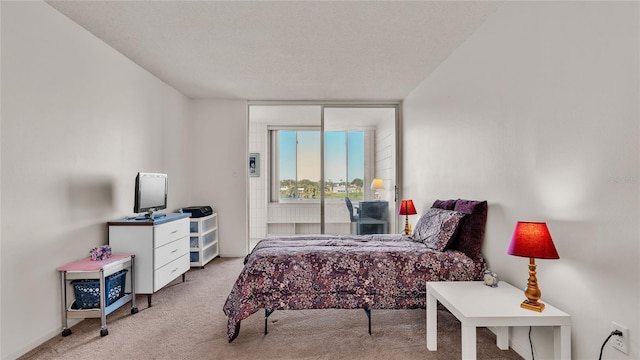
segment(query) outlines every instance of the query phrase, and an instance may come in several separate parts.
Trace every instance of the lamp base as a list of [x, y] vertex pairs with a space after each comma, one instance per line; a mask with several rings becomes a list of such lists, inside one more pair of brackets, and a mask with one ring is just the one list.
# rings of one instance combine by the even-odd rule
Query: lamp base
[[522, 308], [539, 312], [541, 312], [544, 310], [545, 304], [537, 302], [537, 301], [526, 300], [521, 303], [521, 308]]
[[408, 215], [405, 215], [406, 220], [405, 221], [405, 225], [404, 234], [407, 235], [411, 235], [411, 229], [408, 222]]

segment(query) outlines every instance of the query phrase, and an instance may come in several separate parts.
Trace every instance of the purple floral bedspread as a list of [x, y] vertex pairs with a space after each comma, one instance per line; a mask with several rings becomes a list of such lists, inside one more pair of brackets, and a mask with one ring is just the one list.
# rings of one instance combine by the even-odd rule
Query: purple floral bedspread
[[426, 307], [426, 281], [458, 281], [481, 280], [486, 266], [482, 258], [475, 261], [460, 252], [453, 250], [441, 252], [427, 248], [423, 243], [416, 242], [403, 235], [392, 234], [388, 235], [327, 235], [293, 236], [262, 239], [245, 259], [245, 265], [234, 285], [223, 308], [228, 318], [228, 336], [230, 343], [238, 334], [241, 321], [261, 309], [276, 310], [321, 309], [333, 308], [342, 309], [409, 309]]

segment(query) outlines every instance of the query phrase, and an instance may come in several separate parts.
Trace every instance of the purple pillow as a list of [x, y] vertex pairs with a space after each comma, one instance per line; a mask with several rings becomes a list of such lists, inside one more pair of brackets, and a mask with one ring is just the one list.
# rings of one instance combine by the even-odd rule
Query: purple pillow
[[448, 210], [454, 210], [456, 202], [456, 200], [435, 200], [432, 206], [434, 208], [436, 208]]
[[483, 242], [487, 217], [487, 201], [457, 200], [454, 210], [463, 213], [467, 214], [458, 234], [455, 240], [451, 245], [451, 248], [462, 252], [472, 259], [478, 258]]
[[411, 238], [415, 241], [422, 242], [429, 248], [440, 251], [444, 251], [454, 238], [461, 224], [465, 214], [455, 211], [436, 208], [431, 208], [424, 214], [423, 214], [416, 224], [414, 233]]

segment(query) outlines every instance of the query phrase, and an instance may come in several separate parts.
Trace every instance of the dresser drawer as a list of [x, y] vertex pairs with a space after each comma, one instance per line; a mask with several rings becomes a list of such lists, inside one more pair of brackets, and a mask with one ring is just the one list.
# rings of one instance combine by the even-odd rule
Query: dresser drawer
[[158, 248], [159, 247], [181, 238], [189, 235], [189, 218], [179, 220], [156, 226], [154, 229], [154, 247]]
[[154, 269], [160, 268], [183, 255], [189, 252], [189, 238], [190, 237], [186, 236], [182, 238], [164, 245], [155, 249], [154, 252], [155, 260]]
[[189, 254], [187, 253], [160, 268], [155, 271], [154, 289], [160, 289], [173, 280], [184, 273], [189, 270], [190, 266], [189, 258]]

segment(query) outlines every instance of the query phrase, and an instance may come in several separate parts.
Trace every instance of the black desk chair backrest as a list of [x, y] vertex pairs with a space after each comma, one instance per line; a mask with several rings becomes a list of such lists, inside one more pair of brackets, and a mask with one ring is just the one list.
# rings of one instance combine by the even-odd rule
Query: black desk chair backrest
[[357, 222], [359, 217], [354, 215], [353, 206], [351, 200], [348, 198], [350, 197], [345, 197], [345, 202], [347, 207], [349, 211], [350, 219], [351, 222]]

